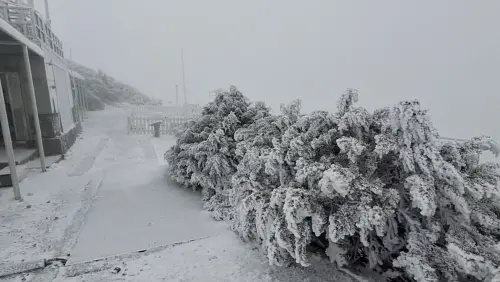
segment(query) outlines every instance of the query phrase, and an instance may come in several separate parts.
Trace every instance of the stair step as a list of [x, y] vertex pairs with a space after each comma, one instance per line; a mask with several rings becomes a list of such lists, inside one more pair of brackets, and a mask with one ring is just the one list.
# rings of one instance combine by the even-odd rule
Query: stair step
[[[10, 167], [6, 167], [0, 170], [0, 187], [12, 187], [12, 182], [11, 178]], [[17, 165], [16, 168], [19, 181], [20, 182], [21, 182], [27, 177], [28, 171], [25, 165]]]

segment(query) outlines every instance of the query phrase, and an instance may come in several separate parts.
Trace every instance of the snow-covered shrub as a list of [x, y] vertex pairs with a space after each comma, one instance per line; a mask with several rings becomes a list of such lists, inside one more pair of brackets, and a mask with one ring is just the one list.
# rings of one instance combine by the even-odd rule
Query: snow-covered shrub
[[206, 204], [206, 208], [213, 212], [214, 217], [218, 219], [231, 219], [233, 210], [229, 208], [229, 198], [232, 176], [236, 171], [238, 160], [235, 152], [237, 143], [234, 139], [235, 132], [240, 128], [248, 126], [258, 119], [269, 115], [269, 109], [262, 103], [251, 104], [236, 87], [231, 86], [229, 92], [219, 93], [212, 102], [204, 107], [201, 116], [185, 125], [182, 132], [177, 133], [177, 144], [165, 153], [165, 158], [168, 162], [171, 175], [174, 180], [188, 187], [201, 190]]
[[272, 115], [262, 103], [251, 104], [233, 87], [230, 92], [219, 96], [205, 108], [202, 117], [188, 124], [175, 146], [166, 153], [173, 177], [182, 184], [202, 189], [207, 208], [214, 211], [216, 218], [229, 220], [235, 231], [245, 240], [258, 241], [271, 264], [284, 265], [294, 262], [308, 266], [308, 248], [314, 245], [324, 250], [339, 264], [363, 264], [379, 272], [390, 271], [392, 277], [396, 271], [416, 281], [499, 281], [500, 195], [498, 184], [500, 177], [497, 163], [481, 163], [479, 157], [484, 150], [499, 155], [498, 145], [488, 137], [479, 137], [466, 141], [442, 141], [426, 113], [417, 101], [400, 102], [394, 106], [376, 110], [372, 113], [357, 105], [358, 93], [349, 89], [339, 100], [335, 114], [322, 111], [300, 114], [300, 100], [282, 106], [280, 115]]

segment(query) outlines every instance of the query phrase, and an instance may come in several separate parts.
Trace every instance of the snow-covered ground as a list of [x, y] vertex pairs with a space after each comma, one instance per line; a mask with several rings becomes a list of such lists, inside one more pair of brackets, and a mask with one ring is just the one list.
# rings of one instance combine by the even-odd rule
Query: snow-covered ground
[[105, 111], [92, 113], [84, 126], [84, 132], [66, 159], [55, 165], [46, 173], [32, 171], [27, 179], [21, 183], [24, 202], [14, 202], [11, 189], [0, 189], [0, 269], [13, 263], [58, 257], [68, 259], [66, 266], [52, 266], [36, 272], [9, 277], [4, 281], [211, 281], [352, 281], [324, 259], [312, 258], [319, 261], [309, 268], [296, 267], [282, 268], [269, 267], [266, 259], [253, 245], [241, 242], [223, 223], [213, 221], [202, 208], [198, 194], [182, 188], [167, 180], [163, 152], [176, 140], [167, 136], [157, 139], [147, 136], [132, 136], [125, 134], [126, 111], [113, 108]]
[[142, 256], [119, 258], [109, 261], [100, 261], [66, 268], [66, 275], [56, 282], [68, 281], [72, 282], [127, 281], [222, 281], [340, 281], [352, 281], [336, 270], [325, 259], [315, 258], [315, 268], [303, 268], [299, 267], [281, 268], [269, 267], [265, 258], [252, 245], [244, 243], [232, 232], [227, 231], [210, 237], [179, 244], [153, 253]]
[[68, 240], [72, 236], [64, 232], [74, 224], [78, 224], [75, 220], [84, 215], [91, 201], [90, 196], [90, 190], [96, 176], [90, 173], [70, 176], [85, 164], [89, 158], [98, 153], [95, 149], [101, 138], [101, 134], [87, 128], [82, 138], [78, 139], [72, 150], [67, 156], [66, 160], [52, 166], [47, 173], [42, 173], [38, 170], [30, 171], [27, 179], [22, 182], [20, 186], [24, 201], [20, 202], [14, 200], [12, 188], [0, 188], [0, 266], [7, 264], [33, 260], [62, 255], [65, 251], [63, 242]]

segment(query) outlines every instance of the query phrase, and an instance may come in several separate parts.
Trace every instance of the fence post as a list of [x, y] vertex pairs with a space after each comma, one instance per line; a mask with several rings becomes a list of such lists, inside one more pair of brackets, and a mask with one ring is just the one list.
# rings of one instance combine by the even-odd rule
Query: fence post
[[131, 119], [129, 114], [127, 117], [127, 132], [130, 136], [131, 130]]
[[140, 116], [139, 117], [139, 121], [138, 119], [139, 125], [139, 132], [140, 134], [144, 134], [143, 129], [143, 119], [142, 115]]
[[141, 117], [142, 123], [142, 128], [143, 134], [147, 134], [146, 121], [146, 117], [144, 116]]

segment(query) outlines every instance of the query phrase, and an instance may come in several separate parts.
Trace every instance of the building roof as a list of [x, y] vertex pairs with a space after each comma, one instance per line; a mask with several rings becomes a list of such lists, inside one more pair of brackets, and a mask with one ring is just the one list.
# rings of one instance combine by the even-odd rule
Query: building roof
[[[2, 18], [0, 18], [0, 33], [2, 32], [6, 34], [7, 35], [14, 40], [12, 41], [8, 41], [14, 43], [18, 43], [22, 45], [27, 45], [28, 49], [34, 52], [38, 55], [44, 58], [45, 58], [45, 54], [41, 47], [40, 47], [26, 37], [19, 31], [7, 22]], [[0, 45], [2, 45], [2, 42], [0, 42]]]

